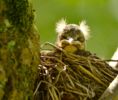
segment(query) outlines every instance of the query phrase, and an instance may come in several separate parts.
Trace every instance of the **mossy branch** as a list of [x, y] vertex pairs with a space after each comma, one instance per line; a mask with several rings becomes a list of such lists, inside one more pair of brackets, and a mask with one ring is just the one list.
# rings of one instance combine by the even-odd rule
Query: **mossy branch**
[[31, 4], [27, 1], [29, 0], [0, 0], [0, 100], [31, 100], [33, 99], [33, 95], [35, 84], [34, 86], [37, 76], [38, 68], [37, 68], [40, 62], [40, 51], [39, 38], [39, 34], [33, 24], [34, 16], [34, 9], [33, 11]]

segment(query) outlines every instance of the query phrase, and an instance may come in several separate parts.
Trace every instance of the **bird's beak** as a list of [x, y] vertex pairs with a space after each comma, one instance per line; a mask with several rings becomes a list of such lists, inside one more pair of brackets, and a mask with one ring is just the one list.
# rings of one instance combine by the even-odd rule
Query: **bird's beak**
[[74, 38], [68, 38], [68, 42], [71, 43], [72, 43], [73, 39]]

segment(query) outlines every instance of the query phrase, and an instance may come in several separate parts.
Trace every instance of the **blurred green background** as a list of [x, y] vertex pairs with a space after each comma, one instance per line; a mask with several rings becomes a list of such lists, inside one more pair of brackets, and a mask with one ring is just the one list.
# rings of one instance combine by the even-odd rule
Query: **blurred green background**
[[41, 41], [41, 43], [48, 42], [46, 41], [53, 43], [55, 42], [56, 38], [55, 26], [57, 21], [58, 21], [62, 18], [66, 18], [67, 22], [70, 23], [74, 23], [78, 24], [80, 21], [85, 20], [86, 20], [88, 25], [90, 26], [91, 32], [91, 37], [87, 42], [87, 50], [97, 54], [98, 56], [106, 59], [110, 59], [111, 56], [118, 46], [118, 0], [32, 0], [33, 4], [33, 8], [36, 10], [35, 13], [35, 20], [36, 26], [37, 26], [40, 33]]

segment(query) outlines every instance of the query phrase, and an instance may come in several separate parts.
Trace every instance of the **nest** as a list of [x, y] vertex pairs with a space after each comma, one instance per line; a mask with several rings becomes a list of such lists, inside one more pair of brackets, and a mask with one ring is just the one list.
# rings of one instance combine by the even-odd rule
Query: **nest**
[[115, 71], [103, 60], [98, 57], [94, 54], [93, 54], [88, 51], [79, 51], [77, 55], [69, 53], [51, 44], [47, 44], [54, 47], [54, 49], [47, 52], [45, 52], [45, 51], [41, 53], [41, 65], [39, 65], [39, 69], [38, 84], [34, 93], [35, 97], [35, 100], [98, 100], [108, 86], [115, 77], [117, 75]]

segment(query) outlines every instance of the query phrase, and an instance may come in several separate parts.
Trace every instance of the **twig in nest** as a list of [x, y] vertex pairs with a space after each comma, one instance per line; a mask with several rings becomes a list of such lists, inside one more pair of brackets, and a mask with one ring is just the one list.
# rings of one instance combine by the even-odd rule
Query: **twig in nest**
[[111, 60], [103, 60], [109, 62], [111, 61], [114, 62], [118, 62], [118, 60], [114, 60], [110, 59]]
[[39, 83], [35, 91], [34, 95], [36, 95], [38, 93], [36, 92], [43, 93], [45, 96], [38, 94], [40, 98], [44, 98], [40, 100], [68, 100], [67, 97], [71, 98], [70, 100], [94, 100], [98, 99], [102, 94], [109, 84], [114, 78], [116, 75], [116, 74], [112, 68], [110, 68], [108, 64], [104, 61], [94, 55], [94, 56], [90, 53], [89, 55], [85, 56], [84, 54], [86, 54], [86, 51], [81, 51], [83, 52], [83, 55], [77, 55], [69, 53], [54, 45], [50, 43], [45, 43], [45, 45], [48, 45], [54, 48], [52, 54], [50, 55], [45, 55], [41, 54], [41, 66], [45, 66], [47, 68], [48, 74], [45, 74], [44, 76], [45, 71], [46, 70], [39, 66], [40, 67], [39, 76]]

